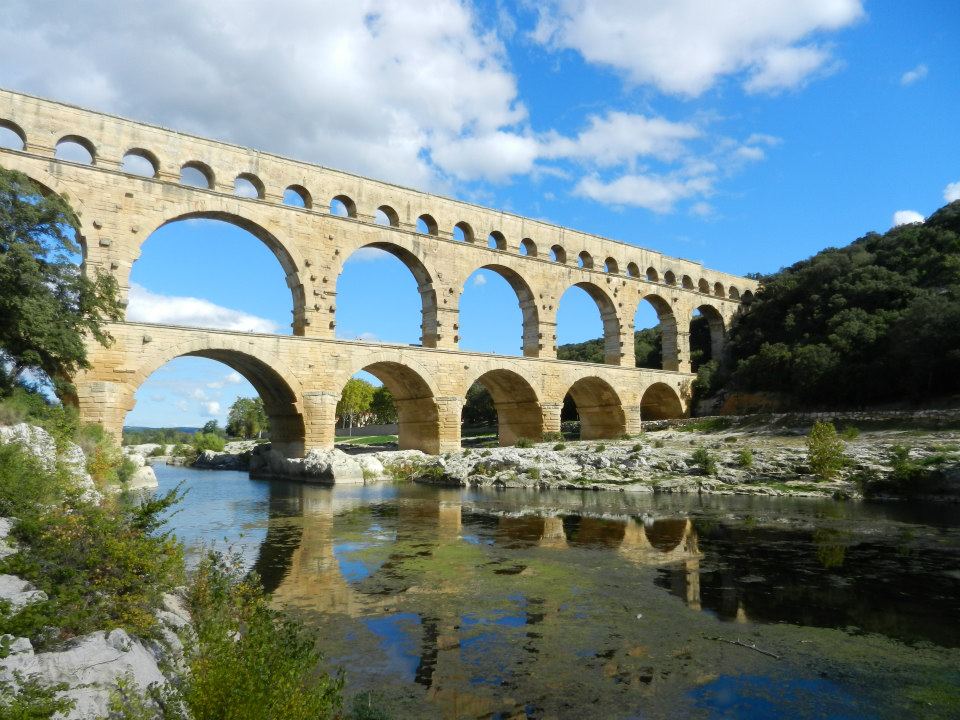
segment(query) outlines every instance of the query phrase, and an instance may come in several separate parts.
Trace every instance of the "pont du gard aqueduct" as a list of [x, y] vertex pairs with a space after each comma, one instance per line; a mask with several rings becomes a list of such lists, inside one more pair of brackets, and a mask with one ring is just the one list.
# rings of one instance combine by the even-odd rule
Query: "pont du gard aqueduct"
[[[334, 444], [335, 408], [346, 381], [360, 369], [372, 373], [392, 391], [398, 408], [400, 447], [438, 453], [460, 448], [461, 411], [467, 391], [477, 380], [490, 391], [498, 414], [500, 441], [505, 444], [559, 430], [562, 403], [568, 392], [577, 405], [583, 439], [610, 438], [640, 431], [642, 420], [676, 417], [689, 413], [691, 380], [689, 326], [695, 310], [708, 319], [714, 356], [721, 350], [730, 321], [756, 288], [755, 281], [705, 269], [702, 265], [631, 245], [388, 183], [0, 89], [0, 125], [20, 137], [14, 148], [0, 148], [0, 165], [23, 172], [47, 191], [65, 196], [79, 216], [85, 273], [112, 272], [126, 295], [132, 266], [150, 234], [165, 224], [193, 217], [228, 221], [252, 233], [269, 247], [284, 268], [292, 299], [292, 337], [124, 322], [108, 326], [114, 341], [108, 348], [90, 342], [90, 369], [73, 378], [82, 419], [99, 422], [119, 436], [140, 384], [163, 364], [183, 355], [219, 360], [247, 378], [266, 402], [274, 447], [292, 457]], [[362, 247], [375, 247], [395, 255], [415, 277], [422, 302], [422, 337], [418, 346], [336, 339], [337, 281], [346, 260]], [[466, 279], [480, 267], [499, 273], [514, 289], [522, 314], [522, 358], [464, 351], [458, 348], [458, 304]], [[573, 285], [583, 288], [598, 305], [603, 322], [605, 365], [556, 360], [556, 312], [562, 294]], [[641, 302], [653, 304], [663, 333], [663, 369], [635, 368], [632, 318]], [[237, 196], [238, 180], [255, 189], [254, 197]]]

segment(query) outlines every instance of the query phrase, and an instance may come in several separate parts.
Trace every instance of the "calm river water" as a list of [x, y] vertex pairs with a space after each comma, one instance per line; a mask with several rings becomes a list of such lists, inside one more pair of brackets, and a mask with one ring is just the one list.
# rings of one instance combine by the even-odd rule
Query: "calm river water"
[[183, 482], [189, 494], [170, 525], [190, 549], [212, 544], [240, 551], [279, 604], [302, 616], [318, 632], [328, 671], [345, 670], [348, 695], [369, 691], [397, 718], [777, 718], [960, 717], [960, 506], [919, 507], [748, 497], [655, 496], [625, 493], [446, 490], [407, 484], [333, 488], [251, 480], [243, 473], [155, 466], [162, 491]]

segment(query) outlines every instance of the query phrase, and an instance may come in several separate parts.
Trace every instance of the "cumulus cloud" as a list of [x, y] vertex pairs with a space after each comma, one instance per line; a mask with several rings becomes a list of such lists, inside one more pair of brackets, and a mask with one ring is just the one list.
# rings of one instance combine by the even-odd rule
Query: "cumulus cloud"
[[226, 383], [233, 384], [242, 384], [245, 380], [242, 375], [235, 371], [231, 371], [224, 379]]
[[190, 297], [169, 296], [152, 292], [137, 284], [131, 284], [127, 316], [128, 321], [220, 329], [248, 332], [271, 333], [277, 332], [278, 327], [273, 321], [243, 312], [220, 306], [206, 300]]
[[669, 213], [679, 200], [709, 194], [712, 188], [713, 181], [707, 177], [680, 178], [651, 175], [627, 174], [607, 183], [595, 176], [586, 177], [579, 182], [574, 190], [575, 194], [592, 199], [605, 204], [642, 207], [657, 213]]
[[810, 40], [816, 35], [836, 31], [849, 26], [864, 16], [861, 0], [727, 0], [721, 3], [698, 0], [549, 0], [541, 5], [539, 20], [533, 39], [554, 48], [575, 50], [589, 62], [609, 66], [623, 73], [632, 84], [649, 84], [674, 95], [699, 96], [726, 75], [745, 75], [744, 86], [748, 92], [767, 92], [796, 87], [830, 63], [830, 51]]
[[483, 286], [487, 284], [487, 278], [481, 273], [477, 273], [474, 277], [472, 284], [478, 287]]
[[447, 172], [464, 173], [463, 158], [478, 144], [486, 146], [488, 169], [501, 163], [516, 167], [516, 147], [489, 141], [526, 119], [526, 110], [518, 100], [516, 79], [508, 68], [504, 48], [493, 30], [483, 27], [466, 0], [425, 0], [415, 3], [368, 0], [344, 3], [333, 0], [278, 0], [272, 3], [225, 4], [214, 0], [171, 0], [161, 3], [140, 2], [120, 13], [114, 0], [62, 4], [51, 0], [10, 0], [4, 4], [4, 22], [0, 28], [0, 86], [14, 88], [408, 184], [432, 186]]
[[909, 86], [925, 78], [928, 73], [928, 67], [924, 64], [921, 63], [914, 68], [904, 73], [903, 74], [900, 79], [900, 84], [903, 86]]
[[945, 187], [943, 195], [945, 201], [950, 202], [960, 200], [960, 180], [949, 184]]
[[918, 212], [913, 210], [899, 210], [894, 213], [893, 218], [893, 225], [896, 226], [921, 222], [925, 220], [924, 216]]
[[546, 158], [565, 158], [585, 161], [601, 166], [610, 166], [625, 162], [631, 163], [639, 157], [646, 156], [672, 161], [685, 151], [684, 141], [699, 137], [702, 132], [691, 123], [674, 122], [661, 118], [621, 112], [610, 112], [603, 116], [591, 116], [588, 120], [589, 126], [575, 137], [562, 137], [554, 132], [545, 139], [541, 155]]
[[219, 402], [215, 401], [211, 401], [204, 404], [203, 408], [205, 417], [214, 417], [218, 416], [221, 412], [221, 406]]

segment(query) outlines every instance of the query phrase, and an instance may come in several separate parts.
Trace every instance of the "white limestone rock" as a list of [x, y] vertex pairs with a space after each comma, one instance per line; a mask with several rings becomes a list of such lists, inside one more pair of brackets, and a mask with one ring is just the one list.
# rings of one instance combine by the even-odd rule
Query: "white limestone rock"
[[0, 574], [0, 599], [10, 603], [11, 610], [15, 612], [32, 603], [45, 601], [49, 598], [44, 591], [38, 590], [30, 583], [14, 575]]
[[167, 682], [158, 665], [158, 658], [142, 643], [133, 639], [123, 630], [117, 629], [109, 633], [98, 631], [80, 638], [64, 650], [34, 654], [25, 652], [7, 657], [0, 664], [0, 679], [14, 683], [14, 674], [18, 672], [25, 677], [33, 675], [46, 684], [67, 683], [70, 687], [59, 696], [75, 700], [74, 709], [62, 717], [66, 720], [90, 720], [107, 716], [111, 692], [119, 679], [126, 678], [143, 692], [152, 684], [162, 685]]
[[312, 450], [303, 458], [286, 458], [274, 450], [256, 452], [251, 456], [250, 476], [288, 479], [325, 484], [360, 484], [364, 483], [363, 468], [356, 458], [336, 449], [330, 450]]

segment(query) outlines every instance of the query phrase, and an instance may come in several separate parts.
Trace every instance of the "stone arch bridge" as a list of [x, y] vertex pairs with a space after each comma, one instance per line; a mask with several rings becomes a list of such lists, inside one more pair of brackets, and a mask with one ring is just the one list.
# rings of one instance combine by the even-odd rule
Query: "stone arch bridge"
[[[755, 281], [705, 269], [699, 264], [619, 242], [407, 188], [26, 95], [0, 90], [0, 166], [25, 172], [45, 190], [65, 196], [79, 215], [85, 272], [112, 272], [126, 295], [131, 269], [150, 233], [167, 223], [190, 218], [215, 218], [248, 230], [271, 250], [284, 269], [292, 303], [292, 336], [266, 335], [124, 322], [108, 327], [115, 343], [106, 348], [90, 342], [91, 369], [74, 378], [81, 417], [119, 435], [140, 383], [163, 364], [180, 356], [199, 356], [221, 361], [248, 379], [265, 400], [275, 444], [292, 456], [333, 445], [336, 405], [345, 382], [362, 369], [381, 379], [397, 399], [401, 446], [437, 453], [460, 447], [460, 414], [467, 390], [477, 380], [490, 390], [498, 413], [500, 440], [505, 444], [559, 430], [561, 405], [568, 392], [577, 404], [584, 439], [609, 438], [639, 431], [641, 420], [685, 415], [690, 401], [689, 321], [696, 310], [709, 320], [713, 353], [721, 352], [728, 323], [756, 289]], [[337, 278], [350, 255], [363, 247], [376, 247], [396, 256], [415, 277], [421, 298], [421, 345], [415, 346], [346, 340], [335, 338]], [[514, 290], [522, 313], [521, 358], [458, 350], [458, 304], [467, 277], [482, 267], [500, 274]], [[605, 365], [556, 360], [556, 315], [561, 295], [573, 285], [584, 289], [596, 303], [603, 321]], [[633, 356], [633, 317], [643, 301], [655, 308], [663, 334], [663, 369], [636, 368]]]

